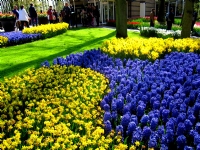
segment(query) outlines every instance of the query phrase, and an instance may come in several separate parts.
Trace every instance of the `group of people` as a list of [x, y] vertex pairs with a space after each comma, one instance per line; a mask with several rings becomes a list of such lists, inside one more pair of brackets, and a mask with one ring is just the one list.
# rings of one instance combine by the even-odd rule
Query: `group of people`
[[[38, 24], [38, 15], [36, 10], [33, 4], [31, 2], [28, 13], [22, 4], [18, 10], [18, 7], [16, 6], [14, 6], [14, 8], [12, 11], [13, 15], [14, 14], [16, 21], [16, 29], [19, 29], [19, 31], [22, 31], [24, 28], [25, 25], [28, 29], [30, 24], [33, 26], [37, 26]], [[49, 6], [49, 8], [46, 13], [47, 13], [49, 23], [51, 24], [52, 23], [64, 22], [68, 23], [72, 26], [76, 25], [75, 24], [75, 17], [74, 8], [71, 4], [69, 7], [68, 3], [66, 3], [62, 10], [61, 10], [59, 14], [57, 13], [55, 9], [52, 8], [52, 6]]]
[[82, 26], [86, 26], [84, 27], [88, 26], [91, 27], [89, 26], [93, 27], [94, 25], [95, 20], [96, 22], [96, 26], [99, 26], [99, 19], [100, 15], [98, 7], [98, 5], [94, 6], [91, 6], [89, 3], [88, 6], [85, 10], [85, 8], [82, 9], [81, 14], [80, 12], [81, 18]]
[[19, 10], [17, 6], [14, 6], [14, 9], [12, 11], [15, 17], [16, 23], [16, 28], [18, 28], [21, 32], [24, 28], [24, 26], [29, 27], [29, 24], [30, 20], [33, 26], [36, 25], [36, 27], [38, 23], [37, 20], [37, 13], [32, 3], [31, 2], [29, 9], [29, 15], [23, 5], [21, 6], [20, 6]]
[[[174, 19], [175, 15], [173, 11], [173, 8], [170, 8], [169, 12], [166, 14], [167, 28], [167, 30], [171, 30], [172, 26], [173, 22], [174, 24]], [[154, 27], [155, 23], [155, 10], [154, 7], [151, 11], [150, 16], [150, 27]], [[195, 11], [193, 11], [193, 16], [192, 20], [191, 31], [193, 31], [194, 25], [197, 19], [197, 12]]]

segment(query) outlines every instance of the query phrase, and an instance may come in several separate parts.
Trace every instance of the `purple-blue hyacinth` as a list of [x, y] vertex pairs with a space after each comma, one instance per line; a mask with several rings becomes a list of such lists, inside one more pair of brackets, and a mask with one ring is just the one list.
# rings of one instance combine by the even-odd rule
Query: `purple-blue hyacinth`
[[196, 145], [200, 144], [200, 134], [195, 134], [194, 137], [194, 145]]
[[175, 134], [174, 136], [174, 131], [171, 129], [167, 129], [166, 132], [167, 143], [169, 143], [173, 142], [174, 138]]
[[107, 135], [111, 132], [112, 128], [112, 126], [109, 120], [108, 119], [105, 123], [104, 121], [104, 125], [105, 135]]
[[108, 111], [104, 113], [104, 116], [103, 121], [105, 122], [109, 120], [110, 122], [112, 118], [110, 111], [109, 113]]
[[158, 143], [157, 142], [156, 138], [150, 138], [148, 142], [148, 148], [156, 148]]
[[192, 128], [193, 124], [192, 123], [189, 119], [186, 119], [184, 122], [185, 128], [188, 133]]
[[170, 111], [168, 109], [164, 109], [162, 112], [162, 120], [164, 123], [168, 121]]
[[122, 116], [121, 121], [121, 125], [122, 125], [124, 129], [126, 129], [128, 125], [131, 120], [131, 114], [130, 113], [126, 113], [126, 114]]
[[198, 144], [196, 148], [196, 150], [200, 150], [200, 144]]
[[104, 110], [106, 111], [110, 111], [110, 106], [107, 104], [106, 103], [103, 107]]
[[135, 122], [136, 125], [138, 125], [138, 119], [136, 115], [131, 115], [131, 120], [129, 121], [134, 122]]
[[144, 115], [145, 107], [144, 105], [138, 105], [137, 110], [137, 115], [138, 117], [142, 117]]
[[141, 128], [137, 127], [136, 130], [137, 131], [134, 131], [132, 136], [131, 143], [133, 144], [137, 141], [141, 141], [142, 139], [142, 132]]
[[196, 122], [195, 129], [200, 135], [200, 122], [198, 122], [197, 124]]
[[157, 119], [159, 118], [152, 118], [150, 124], [150, 126], [151, 130], [155, 131], [158, 125], [159, 120]]
[[156, 110], [160, 108], [160, 102], [157, 100], [153, 102], [153, 109]]
[[161, 150], [168, 150], [168, 146], [164, 144], [161, 144], [160, 149]]
[[177, 141], [177, 148], [179, 149], [183, 149], [185, 146], [187, 142], [187, 140], [185, 136], [183, 135], [179, 135], [177, 138], [176, 143]]
[[145, 126], [143, 129], [142, 135], [144, 139], [147, 139], [145, 140], [149, 139], [150, 136], [152, 131], [151, 131], [150, 127]]
[[177, 118], [177, 123], [182, 122], [184, 122], [186, 118], [186, 113], [179, 113], [178, 117]]
[[115, 97], [112, 101], [111, 106], [111, 110], [113, 111], [117, 111], [117, 105]]
[[186, 146], [185, 145], [184, 150], [194, 150], [194, 148], [190, 146]]
[[130, 122], [128, 125], [127, 132], [126, 132], [128, 136], [132, 136], [132, 134], [135, 130], [137, 126], [135, 122]]
[[148, 122], [149, 124], [149, 116], [147, 115], [143, 115], [141, 119], [140, 120], [140, 121], [143, 126], [147, 125]]
[[113, 122], [117, 121], [118, 115], [117, 111], [112, 111], [111, 116], [112, 116], [112, 120]]
[[123, 137], [124, 130], [122, 125], [118, 125], [117, 127], [116, 125], [116, 132], [117, 134], [121, 134]]

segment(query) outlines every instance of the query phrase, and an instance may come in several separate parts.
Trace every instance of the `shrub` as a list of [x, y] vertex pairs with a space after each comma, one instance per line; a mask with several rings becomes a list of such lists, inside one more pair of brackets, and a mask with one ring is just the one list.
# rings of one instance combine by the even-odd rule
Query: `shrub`
[[165, 39], [168, 38], [172, 38], [176, 39], [180, 38], [181, 34], [181, 31], [179, 30], [175, 31], [173, 30], [159, 29], [152, 27], [142, 27], [141, 26], [140, 31], [141, 36], [148, 37], [156, 37]]

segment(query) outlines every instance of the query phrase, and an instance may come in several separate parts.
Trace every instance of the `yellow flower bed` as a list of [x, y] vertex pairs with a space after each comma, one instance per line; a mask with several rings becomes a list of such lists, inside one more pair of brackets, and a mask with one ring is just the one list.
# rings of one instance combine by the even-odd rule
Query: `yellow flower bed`
[[134, 38], [130, 38], [122, 39], [113, 38], [115, 39], [105, 41], [102, 45], [101, 48], [102, 51], [112, 56], [126, 58], [132, 58], [147, 59], [154, 60], [160, 57], [160, 56], [172, 51], [192, 52], [196, 52], [200, 50], [200, 39], [191, 39], [193, 38], [179, 39], [175, 40], [171, 38], [166, 39], [158, 38], [153, 38], [145, 39], [139, 38], [141, 39]]
[[69, 24], [65, 23], [59, 23], [55, 24], [49, 24], [37, 26], [30, 28], [25, 28], [23, 31], [23, 33], [29, 34], [33, 34], [40, 33], [46, 38], [47, 37], [51, 37], [62, 33], [66, 31], [67, 31]]
[[3, 36], [0, 36], [0, 47], [6, 45], [8, 41], [8, 38]]
[[106, 137], [104, 136], [103, 119], [103, 111], [100, 107], [99, 104], [105, 94], [107, 94], [110, 90], [108, 86], [108, 79], [101, 74], [90, 69], [85, 69], [80, 67], [68, 66], [70, 67], [62, 66], [53, 66], [49, 68], [42, 67], [42, 68], [35, 70], [28, 70], [22, 77], [16, 76], [10, 79], [5, 79], [5, 82], [0, 82], [0, 149], [23, 149], [21, 150], [30, 149], [64, 149], [108, 149], [109, 145], [113, 142], [112, 135], [113, 137], [113, 132]]

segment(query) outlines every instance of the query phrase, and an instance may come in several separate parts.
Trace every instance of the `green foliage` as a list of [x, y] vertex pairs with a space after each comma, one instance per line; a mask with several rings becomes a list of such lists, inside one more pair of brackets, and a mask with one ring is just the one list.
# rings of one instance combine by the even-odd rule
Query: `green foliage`
[[174, 20], [174, 24], [179, 25], [181, 25], [182, 19], [180, 18], [175, 18]]

